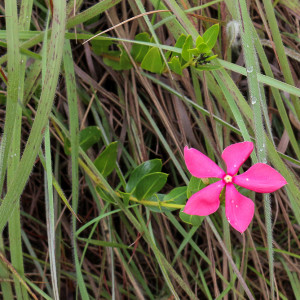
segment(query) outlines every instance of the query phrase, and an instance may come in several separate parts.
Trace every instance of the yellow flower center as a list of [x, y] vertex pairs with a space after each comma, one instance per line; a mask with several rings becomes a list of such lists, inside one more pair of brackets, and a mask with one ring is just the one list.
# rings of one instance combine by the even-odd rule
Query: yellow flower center
[[228, 175], [227, 175], [224, 177], [224, 181], [227, 183], [231, 183], [232, 181], [232, 176]]

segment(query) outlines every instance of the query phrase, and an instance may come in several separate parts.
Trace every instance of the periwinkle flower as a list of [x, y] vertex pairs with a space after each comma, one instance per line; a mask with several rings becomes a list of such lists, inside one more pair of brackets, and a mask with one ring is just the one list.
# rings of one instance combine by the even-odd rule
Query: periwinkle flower
[[267, 164], [261, 163], [255, 164], [242, 174], [236, 175], [239, 169], [249, 156], [253, 150], [253, 142], [241, 142], [229, 146], [222, 152], [222, 157], [226, 164], [227, 168], [226, 174], [216, 163], [196, 149], [185, 147], [184, 152], [185, 163], [188, 169], [193, 176], [199, 178], [219, 178], [222, 180], [209, 185], [191, 196], [188, 200], [184, 209], [184, 213], [192, 215], [206, 216], [215, 212], [219, 207], [220, 203], [219, 196], [224, 187], [226, 187], [225, 194], [225, 212], [228, 222], [237, 230], [242, 233], [247, 229], [254, 215], [254, 204], [252, 200], [239, 193], [233, 184], [235, 184], [253, 191], [261, 193], [270, 193], [276, 191], [287, 183], [283, 176]]

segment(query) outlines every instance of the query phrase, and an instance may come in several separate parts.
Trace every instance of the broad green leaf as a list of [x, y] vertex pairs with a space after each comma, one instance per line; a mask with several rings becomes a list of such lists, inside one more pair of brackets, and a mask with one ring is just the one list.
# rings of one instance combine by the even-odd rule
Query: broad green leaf
[[152, 47], [147, 53], [141, 63], [141, 66], [142, 68], [151, 72], [160, 74], [162, 72], [163, 68], [163, 63], [161, 55], [159, 49], [155, 47]]
[[[185, 187], [179, 187], [175, 188], [168, 193], [168, 194], [164, 196], [163, 201], [164, 202], [166, 202], [170, 204], [180, 204], [184, 205], [186, 203], [187, 197], [187, 186], [183, 186]], [[169, 210], [176, 210], [176, 208], [166, 208]]]
[[173, 56], [171, 60], [171, 61], [168, 62], [168, 64], [171, 70], [172, 71], [177, 74], [180, 75], [182, 75], [182, 69], [180, 61], [178, 56]]
[[[168, 210], [168, 209], [164, 207], [158, 206], [145, 205], [147, 208], [154, 212], [158, 213], [162, 213], [170, 210]], [[151, 201], [158, 203], [162, 202], [164, 195], [165, 194], [155, 194], [146, 200]]]
[[109, 144], [103, 152], [95, 159], [94, 163], [99, 172], [105, 177], [106, 177], [112, 172], [116, 165], [117, 155], [117, 146], [118, 146], [117, 142], [112, 142], [114, 143]]
[[216, 24], [212, 26], [207, 30], [206, 30], [202, 37], [204, 41], [211, 50], [214, 46], [217, 40], [219, 32], [219, 24]]
[[187, 198], [190, 198], [192, 195], [205, 187], [205, 185], [202, 180], [202, 179], [192, 176], [188, 185], [187, 190]]
[[[81, 148], [85, 151], [91, 147], [91, 146], [99, 141], [101, 136], [101, 132], [99, 128], [96, 126], [89, 126], [81, 131], [79, 134], [79, 144]], [[64, 146], [64, 150], [67, 155], [70, 155], [71, 153], [71, 145], [69, 139], [65, 138]]]
[[79, 143], [81, 148], [85, 151], [100, 140], [101, 135], [101, 131], [99, 127], [95, 126], [90, 126], [80, 131], [79, 136]]
[[155, 193], [159, 191], [165, 184], [167, 180], [168, 174], [163, 173], [159, 172], [155, 172], [157, 173], [152, 173], [144, 176], [138, 183], [135, 190], [134, 194], [138, 200], [146, 199], [150, 197]]
[[120, 62], [120, 70], [128, 70], [132, 68], [132, 65], [129, 57], [127, 53], [122, 45], [119, 45], [120, 51], [121, 49]]
[[[131, 69], [132, 67], [129, 57], [122, 45], [118, 45], [120, 51], [109, 51], [108, 54], [109, 56], [107, 56], [103, 58], [103, 62], [107, 65], [118, 71]], [[111, 56], [111, 58], [109, 57], [110, 56]]]
[[182, 48], [182, 58], [186, 61], [190, 61], [192, 58], [192, 54], [187, 50], [191, 50], [189, 49], [193, 48], [193, 40], [191, 35], [188, 35]]
[[[100, 55], [104, 53], [108, 53], [109, 52], [109, 48], [113, 43], [113, 41], [108, 39], [99, 40], [97, 39], [93, 39], [89, 42], [91, 42], [92, 50], [96, 55]], [[105, 36], [107, 35], [102, 35]]]
[[[136, 62], [141, 63], [143, 59], [149, 50], [150, 47], [146, 45], [137, 44], [133, 44], [132, 46], [131, 53], [132, 56]], [[135, 40], [138, 41], [150, 42], [150, 37], [148, 33], [146, 32], [142, 32], [144, 33], [139, 33], [139, 34], [135, 36]]]
[[192, 48], [194, 49], [189, 49], [188, 52], [194, 56], [197, 57], [200, 53], [198, 49], [196, 48]]
[[199, 35], [196, 40], [196, 46], [197, 48], [200, 44], [204, 43], [204, 42], [203, 38]]
[[185, 187], [178, 187], [173, 189], [170, 193], [166, 195], [162, 194], [156, 194], [146, 200], [157, 202], [161, 205], [156, 206], [146, 205], [144, 206], [148, 207], [151, 211], [162, 213], [163, 212], [178, 210], [178, 208], [173, 208], [164, 206], [164, 204], [179, 204], [183, 205], [186, 203], [187, 195], [187, 186], [183, 186]]
[[154, 159], [145, 162], [140, 165], [134, 169], [134, 170], [130, 176], [128, 183], [127, 181], [126, 189], [125, 189], [127, 193], [132, 193], [135, 188], [142, 177], [148, 174], [156, 172], [160, 172], [162, 168], [162, 163], [160, 159]]
[[205, 217], [206, 216], [203, 216], [189, 215], [183, 212], [183, 207], [180, 211], [179, 216], [182, 221], [186, 223], [190, 224], [194, 226], [200, 226], [202, 223]]
[[187, 36], [183, 34], [181, 34], [179, 38], [177, 40], [174, 47], [178, 48], [182, 48], [186, 40]]
[[108, 55], [109, 56], [103, 57], [103, 62], [108, 66], [114, 69], [115, 70], [121, 70], [120, 61], [121, 51], [110, 51], [109, 50]]
[[211, 48], [209, 48], [209, 47], [206, 43], [202, 43], [197, 46], [197, 51], [198, 49], [199, 54], [202, 53], [209, 53], [211, 52]]
[[[174, 47], [177, 48], [181, 48], [181, 50], [185, 42], [187, 37], [185, 36], [187, 35], [181, 34], [179, 38], [177, 40]], [[181, 54], [177, 53], [172, 53], [171, 60], [174, 57], [178, 57], [180, 62], [181, 62], [182, 58]]]

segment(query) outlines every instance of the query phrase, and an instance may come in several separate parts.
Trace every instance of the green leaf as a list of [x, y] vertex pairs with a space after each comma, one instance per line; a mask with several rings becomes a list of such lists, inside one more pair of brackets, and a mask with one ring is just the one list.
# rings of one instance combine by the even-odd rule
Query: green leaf
[[203, 44], [201, 43], [205, 43], [204, 42], [203, 38], [199, 35], [196, 40], [196, 47], [198, 47], [198, 45]]
[[161, 74], [161, 73], [163, 69], [163, 63], [161, 55], [159, 49], [155, 47], [152, 47], [147, 53], [141, 63], [141, 66], [142, 68], [151, 72]]
[[150, 197], [155, 193], [159, 191], [165, 184], [167, 180], [168, 174], [163, 173], [159, 172], [155, 172], [157, 173], [152, 173], [144, 176], [138, 183], [135, 190], [134, 194], [138, 200], [146, 199]]
[[[166, 202], [170, 204], [180, 204], [184, 205], [186, 203], [187, 197], [187, 186], [183, 186], [185, 187], [179, 187], [175, 188], [168, 193], [168, 194], [164, 196], [163, 201], [164, 202]], [[166, 208], [170, 211], [176, 210], [178, 208]]]
[[[97, 39], [93, 39], [89, 42], [91, 42], [92, 50], [96, 55], [100, 55], [104, 53], [108, 53], [109, 52], [109, 48], [113, 43], [113, 41], [108, 39], [99, 40]], [[107, 35], [102, 35], [105, 36]]]
[[[150, 47], [146, 45], [137, 44], [133, 44], [132, 46], [131, 53], [132, 56], [136, 62], [141, 63], [143, 59], [149, 50]], [[135, 40], [138, 41], [150, 42], [150, 37], [148, 33], [146, 32], [142, 32], [144, 33], [139, 33], [139, 34], [135, 36]]]
[[204, 41], [210, 49], [212, 49], [216, 43], [219, 32], [219, 24], [216, 24], [212, 26], [207, 30], [206, 30], [202, 37]]
[[[178, 38], [174, 47], [176, 48], [180, 48], [182, 49], [187, 37], [186, 35], [182, 34], [181, 34], [179, 38]], [[181, 54], [177, 53], [172, 53], [171, 60], [174, 57], [178, 57], [180, 62], [181, 62], [182, 58]]]
[[178, 56], [173, 56], [171, 60], [171, 61], [168, 62], [168, 64], [171, 70], [172, 71], [177, 74], [180, 75], [182, 75], [182, 69], [180, 61]]
[[121, 45], [117, 46], [119, 47], [121, 51], [120, 62], [120, 70], [128, 70], [132, 68], [132, 65], [129, 57], [127, 52], [125, 50], [123, 46]]
[[206, 216], [203, 216], [189, 215], [183, 212], [183, 207], [180, 211], [179, 216], [182, 221], [186, 223], [190, 224], [194, 226], [200, 226], [202, 223], [205, 217]]
[[218, 55], [213, 55], [205, 59], [205, 61], [208, 61], [206, 62], [211, 61], [214, 59], [218, 57]]
[[151, 210], [151, 211], [161, 213], [169, 211], [179, 210], [176, 208], [166, 207], [162, 204], [166, 203], [171, 204], [179, 204], [183, 205], [186, 203], [187, 195], [187, 186], [183, 186], [185, 187], [178, 187], [173, 189], [170, 193], [166, 195], [162, 194], [156, 194], [147, 199], [149, 201], [158, 202], [162, 205], [154, 206], [148, 205], [144, 205]]
[[[154, 212], [158, 213], [162, 213], [170, 210], [168, 210], [168, 209], [164, 207], [158, 206], [145, 205], [148, 209]], [[155, 194], [146, 200], [156, 202], [162, 202], [164, 195], [165, 194]]]
[[126, 207], [130, 206], [129, 205], [129, 201], [130, 202], [129, 200], [131, 195], [130, 193], [125, 193], [123, 192], [119, 191], [117, 192], [121, 195], [120, 196], [123, 200]]
[[[85, 151], [91, 147], [91, 146], [99, 141], [101, 136], [101, 132], [99, 128], [96, 126], [90, 126], [80, 131], [79, 136], [79, 144], [81, 148]], [[70, 155], [71, 153], [71, 145], [69, 139], [68, 140], [65, 136], [64, 150], [67, 155]]]
[[191, 35], [188, 35], [182, 48], [182, 58], [186, 61], [190, 61], [192, 58], [192, 54], [187, 50], [190, 50], [193, 46], [193, 40]]
[[154, 159], [145, 162], [135, 168], [130, 177], [125, 189], [127, 193], [132, 193], [135, 188], [142, 177], [148, 174], [156, 172], [160, 172], [162, 168], [162, 163], [160, 159]]
[[106, 177], [112, 172], [116, 165], [117, 155], [117, 149], [118, 143], [116, 142], [112, 142], [112, 143], [108, 145], [104, 151], [95, 159], [94, 163], [99, 172], [105, 177]]
[[188, 52], [194, 56], [198, 57], [197, 56], [201, 53], [200, 52], [197, 48], [192, 48], [194, 49], [189, 49]]
[[209, 48], [209, 47], [206, 43], [202, 43], [198, 45], [197, 48], [199, 54], [202, 53], [209, 53], [211, 52], [211, 48]]
[[109, 56], [114, 57], [115, 57], [115, 59], [107, 57], [105, 57], [103, 58], [103, 62], [107, 65], [118, 71], [131, 69], [132, 67], [132, 65], [128, 55], [122, 45], [118, 45], [120, 51], [110, 51], [108, 52]]
[[105, 190], [98, 186], [96, 186], [96, 190], [97, 192], [103, 200], [108, 202], [111, 203], [115, 203], [114, 199], [113, 198], [109, 193], [110, 192], [105, 191]]
[[222, 66], [212, 65], [201, 65], [197, 67], [197, 70], [209, 71], [222, 69], [223, 68]]
[[90, 126], [80, 131], [79, 136], [79, 143], [81, 148], [85, 151], [89, 149], [89, 148], [100, 140], [101, 135], [101, 131], [99, 127], [95, 126]]
[[[114, 69], [115, 70], [121, 70], [120, 63], [120, 61], [121, 51], [109, 51], [108, 54], [111, 57], [103, 57], [103, 62], [108, 66]], [[115, 58], [115, 59], [112, 58], [116, 57]]]
[[192, 176], [187, 188], [187, 198], [190, 198], [192, 195], [205, 187], [205, 185], [201, 179], [196, 177]]
[[182, 48], [187, 38], [187, 36], [183, 34], [181, 34], [179, 38], [177, 40], [174, 47], [178, 48]]

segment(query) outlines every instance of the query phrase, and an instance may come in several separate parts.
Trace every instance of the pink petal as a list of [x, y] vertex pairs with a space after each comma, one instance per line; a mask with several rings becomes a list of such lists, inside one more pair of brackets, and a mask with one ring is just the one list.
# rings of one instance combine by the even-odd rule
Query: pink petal
[[226, 186], [225, 199], [225, 211], [227, 219], [231, 226], [237, 230], [242, 233], [247, 229], [254, 215], [254, 204], [252, 200], [244, 196], [237, 191], [233, 184], [229, 184]]
[[284, 177], [278, 172], [274, 169], [268, 165], [261, 163], [257, 163], [251, 167], [244, 173], [240, 175], [233, 177], [233, 182], [238, 185], [256, 192], [264, 193], [268, 193], [276, 191], [287, 183]]
[[189, 198], [183, 211], [183, 212], [187, 214], [194, 215], [205, 216], [214, 213], [218, 208], [220, 204], [219, 196], [221, 192], [225, 185], [222, 181], [218, 181], [218, 182], [212, 184], [204, 188], [198, 192], [194, 194]]
[[245, 142], [237, 143], [229, 146], [225, 148], [222, 154], [222, 157], [225, 162], [227, 166], [227, 174], [231, 175], [232, 176], [236, 174], [242, 165], [247, 159], [253, 150], [253, 142], [249, 142]]
[[190, 173], [194, 176], [200, 178], [208, 178], [213, 177], [218, 178], [222, 178], [225, 176], [225, 172], [214, 162], [209, 158], [203, 154], [199, 151], [193, 148], [188, 149], [187, 145], [184, 149], [184, 156], [186, 165]]

